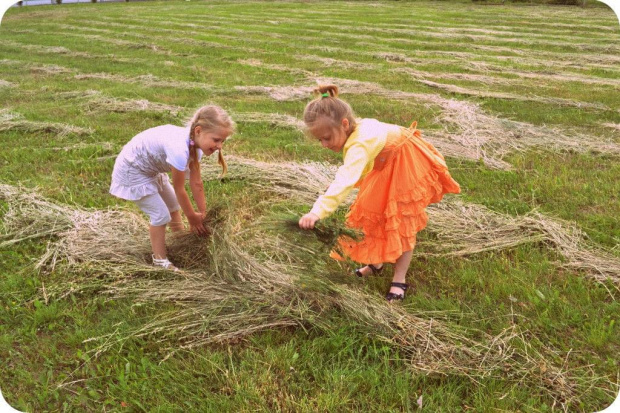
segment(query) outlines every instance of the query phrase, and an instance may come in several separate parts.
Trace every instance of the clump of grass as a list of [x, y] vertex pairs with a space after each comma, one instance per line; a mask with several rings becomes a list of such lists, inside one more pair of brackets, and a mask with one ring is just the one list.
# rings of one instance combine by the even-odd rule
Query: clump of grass
[[1, 79], [0, 80], [0, 88], [4, 87], [9, 88], [15, 87], [16, 85], [17, 84]]
[[314, 236], [323, 246], [325, 250], [330, 250], [335, 249], [340, 254], [338, 240], [344, 237], [357, 241], [361, 241], [364, 236], [362, 231], [357, 229], [351, 228], [346, 226], [341, 216], [333, 215], [325, 219], [317, 221], [313, 229], [309, 230], [304, 230], [299, 227], [299, 217], [289, 214], [282, 214], [275, 217], [275, 222], [281, 222], [289, 231], [297, 231], [302, 234]]
[[43, 122], [30, 121], [25, 119], [21, 114], [9, 111], [7, 108], [0, 111], [0, 132], [11, 131], [16, 131], [33, 134], [36, 133], [50, 133], [62, 137], [70, 135], [79, 136], [86, 136], [92, 134], [93, 130], [89, 128], [85, 128], [61, 123]]
[[138, 84], [149, 87], [157, 87], [187, 89], [212, 90], [213, 86], [208, 84], [196, 82], [171, 80], [160, 79], [159, 77], [149, 74], [132, 77], [128, 77], [120, 75], [105, 73], [93, 73], [81, 74], [76, 74], [73, 78], [80, 80], [101, 79], [119, 82], [123, 83]]
[[222, 230], [222, 225], [225, 219], [225, 207], [221, 204], [215, 204], [207, 211], [207, 215], [203, 221], [206, 232], [203, 236], [186, 231], [171, 234], [168, 238], [168, 256], [171, 261], [181, 268], [190, 270], [203, 268], [208, 268], [212, 259], [210, 251], [210, 245], [213, 235]]
[[175, 116], [184, 111], [183, 107], [152, 102], [145, 99], [139, 100], [122, 99], [118, 98], [99, 96], [97, 96], [84, 103], [84, 108], [90, 112], [111, 112], [122, 113], [140, 111], [146, 111], [162, 113], [168, 113]]

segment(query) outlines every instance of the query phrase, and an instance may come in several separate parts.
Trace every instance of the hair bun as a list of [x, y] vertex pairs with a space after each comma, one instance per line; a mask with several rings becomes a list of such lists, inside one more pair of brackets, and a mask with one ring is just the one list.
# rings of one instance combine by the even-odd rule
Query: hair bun
[[339, 93], [339, 91], [338, 86], [331, 84], [327, 85], [319, 85], [318, 88], [314, 89], [314, 94], [320, 96], [318, 97], [323, 97], [323, 95], [327, 93], [330, 97], [334, 97], [334, 98], [338, 97]]

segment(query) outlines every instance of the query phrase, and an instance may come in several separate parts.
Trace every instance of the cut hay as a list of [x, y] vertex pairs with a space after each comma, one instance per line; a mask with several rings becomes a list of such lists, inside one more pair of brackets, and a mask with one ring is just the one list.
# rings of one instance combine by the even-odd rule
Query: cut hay
[[620, 259], [611, 253], [588, 242], [584, 233], [573, 223], [546, 216], [537, 212], [522, 216], [513, 217], [492, 211], [480, 205], [466, 204], [449, 198], [428, 208], [429, 222], [428, 231], [437, 239], [422, 243], [431, 254], [454, 256], [464, 256], [489, 251], [500, 250], [526, 243], [543, 243], [554, 250], [566, 260], [556, 264], [584, 272], [588, 277], [604, 285], [610, 284], [620, 292]]
[[21, 61], [10, 59], [0, 59], [0, 64], [10, 66], [18, 66], [22, 69], [26, 69], [34, 73], [38, 73], [54, 75], [57, 74], [69, 73], [74, 72], [74, 70], [64, 67], [56, 65], [40, 65], [34, 64], [30, 62]]
[[485, 75], [462, 73], [436, 73], [426, 72], [405, 67], [392, 69], [391, 71], [397, 73], [405, 73], [421, 82], [430, 82], [427, 78], [435, 78], [470, 81], [482, 83], [486, 85], [499, 85], [503, 86], [515, 84], [515, 80]]
[[323, 246], [327, 253], [334, 248], [339, 254], [343, 254], [338, 245], [338, 240], [342, 237], [358, 241], [363, 239], [363, 233], [347, 227], [344, 223], [344, 219], [340, 219], [334, 215], [322, 220], [319, 220], [311, 230], [304, 230], [299, 227], [299, 216], [287, 214], [282, 214], [281, 216], [270, 221], [266, 221], [273, 225], [282, 226], [290, 231], [296, 231], [301, 234], [307, 236], [314, 236]]
[[[576, 377], [551, 365], [542, 372], [543, 356], [531, 350], [523, 351], [512, 345], [515, 340], [525, 347], [516, 331], [505, 331], [494, 337], [478, 330], [472, 333], [441, 319], [426, 318], [409, 313], [402, 307], [389, 305], [381, 298], [369, 296], [354, 288], [345, 288], [320, 277], [308, 276], [300, 280], [288, 272], [296, 268], [288, 264], [294, 260], [286, 250], [287, 262], [257, 259], [251, 252], [256, 241], [270, 236], [235, 220], [235, 215], [227, 211], [228, 220], [213, 220], [212, 239], [196, 238], [191, 242], [204, 244], [196, 251], [205, 266], [177, 273], [150, 267], [144, 257], [148, 249], [147, 222], [141, 217], [121, 210], [97, 211], [74, 208], [49, 202], [33, 193], [5, 185], [0, 185], [0, 198], [10, 206], [3, 216], [4, 238], [12, 242], [35, 237], [55, 235], [47, 251], [39, 262], [39, 267], [49, 269], [68, 267], [73, 277], [46, 288], [46, 301], [77, 292], [92, 291], [113, 298], [130, 298], [137, 304], [174, 304], [175, 309], [159, 313], [153, 320], [126, 334], [111, 333], [87, 340], [100, 343], [90, 352], [95, 356], [132, 337], [141, 337], [174, 344], [170, 349], [170, 355], [177, 351], [211, 343], [234, 340], [265, 329], [302, 327], [313, 327], [329, 333], [333, 328], [331, 313], [340, 312], [364, 331], [400, 351], [413, 370], [429, 374], [464, 376], [476, 380], [492, 377], [518, 382], [528, 380], [542, 383], [550, 397], [562, 404], [571, 404], [581, 389]], [[177, 238], [171, 237], [170, 256], [175, 253]], [[188, 248], [185, 238], [182, 249]]]
[[[160, 46], [153, 44], [138, 42], [134, 42], [120, 39], [116, 37], [111, 37], [99, 35], [88, 35], [83, 33], [84, 27], [81, 27], [80, 34], [81, 37], [96, 41], [113, 44], [119, 46], [123, 46], [128, 47], [134, 49], [147, 49], [153, 52], [158, 52], [166, 54], [167, 50], [165, 50]], [[74, 30], [78, 28], [72, 26], [67, 27]], [[110, 31], [111, 34], [115, 32]], [[89, 30], [93, 30], [90, 27]], [[118, 36], [118, 33], [115, 34]]]
[[64, 47], [58, 46], [48, 46], [33, 44], [29, 44], [21, 43], [14, 41], [10, 40], [6, 40], [2, 42], [4, 46], [14, 47], [26, 50], [44, 53], [57, 54], [67, 54], [71, 52], [70, 50]]
[[[119, 32], [110, 30], [88, 27], [63, 24], [57, 24], [58, 28], [68, 30], [63, 34], [66, 36], [78, 36], [82, 38], [86, 37], [92, 40], [123, 46], [132, 49], [149, 49], [149, 51], [166, 56], [182, 56], [185, 58], [189, 58], [193, 57], [200, 58], [205, 56], [199, 55], [191, 55], [184, 53], [177, 53], [153, 43], [148, 43], [117, 39]], [[154, 41], [159, 40], [166, 42], [175, 41], [179, 43], [208, 48], [227, 49], [234, 49], [238, 51], [244, 51], [250, 54], [260, 53], [261, 51], [251, 48], [239, 46], [233, 46], [221, 43], [194, 39], [186, 36], [192, 34], [203, 36], [203, 33], [189, 31], [185, 30], [180, 32], [187, 37], [158, 36], [150, 35], [149, 39]], [[121, 35], [127, 37], [136, 37], [142, 40], [142, 34], [127, 31]], [[99, 33], [103, 33], [105, 35], [83, 35], [84, 31]], [[234, 37], [221, 35], [219, 37], [223, 39], [227, 38], [234, 39]], [[125, 31], [131, 27], [128, 25], [121, 25]], [[162, 29], [151, 28], [151, 31], [162, 31]], [[169, 32], [169, 30], [164, 29], [163, 32]], [[108, 25], [110, 22], [102, 23]], [[142, 29], [143, 25], [138, 27]]]
[[[541, 72], [532, 72], [520, 71], [512, 68], [509, 75], [515, 75], [523, 79], [540, 79], [547, 82], [550, 80], [563, 83], [570, 82], [574, 82], [593, 85], [611, 86], [620, 89], [620, 81], [613, 79], [609, 79], [571, 73], [556, 73], [550, 72], [549, 67], [553, 67], [557, 70], [556, 65], [551, 62], [546, 63], [541, 60], [537, 66], [541, 66]], [[485, 62], [472, 61], [468, 63], [468, 66], [477, 71], [503, 73], [506, 67]]]
[[[481, 205], [463, 203], [454, 197], [446, 197], [441, 203], [431, 205], [427, 210], [430, 218], [427, 230], [435, 239], [431, 242], [419, 244], [429, 248], [429, 253], [447, 256], [465, 256], [484, 252], [507, 249], [526, 243], [544, 243], [564, 257], [565, 262], [557, 264], [582, 271], [589, 277], [604, 284], [610, 283], [620, 291], [620, 259], [601, 248], [588, 243], [583, 233], [572, 223], [550, 218], [538, 213], [534, 213], [524, 216], [514, 217], [494, 212]], [[261, 190], [280, 195], [284, 198], [297, 200], [300, 204], [310, 205], [326, 190], [335, 175], [337, 166], [321, 163], [268, 163], [229, 155], [227, 159], [229, 170], [228, 179], [238, 179], [247, 181]], [[204, 179], [217, 179], [217, 164], [203, 164]], [[355, 195], [351, 193], [346, 202], [350, 203]]]
[[[460, 100], [444, 98], [438, 95], [389, 90], [376, 83], [337, 78], [315, 78], [315, 83], [328, 84], [333, 83], [339, 85], [343, 95], [350, 94], [365, 95], [370, 94], [392, 99], [417, 101], [423, 104], [439, 106], [442, 112], [436, 121], [445, 128], [441, 131], [430, 131], [425, 135], [444, 155], [474, 160], [481, 160], [489, 167], [500, 169], [511, 169], [511, 165], [502, 159], [510, 153], [540, 147], [555, 150], [573, 150], [577, 152], [593, 151], [599, 153], [620, 154], [620, 145], [602, 138], [574, 131], [563, 131], [558, 129], [500, 118], [486, 113], [475, 103]], [[242, 86], [234, 89], [247, 93], [266, 94], [278, 101], [305, 100], [311, 97], [314, 87], [306, 86]]]
[[79, 80], [88, 79], [99, 79], [125, 83], [141, 84], [141, 85], [149, 87], [161, 87], [187, 89], [198, 89], [209, 90], [213, 89], [212, 85], [196, 82], [192, 82], [169, 80], [160, 79], [155, 76], [150, 74], [133, 77], [127, 77], [120, 75], [116, 75], [108, 73], [90, 73], [86, 74], [78, 74], [74, 75], [74, 78]]
[[288, 72], [294, 74], [299, 74], [305, 77], [314, 76], [314, 73], [311, 72], [304, 69], [295, 68], [283, 65], [277, 64], [269, 64], [264, 62], [259, 59], [252, 58], [250, 59], [238, 59], [237, 63], [244, 65], [255, 67], [265, 68], [271, 70]]
[[608, 111], [612, 110], [608, 106], [598, 103], [583, 102], [560, 98], [547, 98], [535, 96], [526, 96], [509, 93], [485, 91], [474, 90], [454, 85], [442, 84], [422, 79], [417, 79], [417, 81], [428, 86], [450, 92], [451, 93], [478, 97], [498, 99], [522, 101], [529, 101], [558, 106], [575, 107], [585, 109], [604, 111]]
[[312, 93], [315, 87], [301, 86], [303, 87], [287, 86], [235, 86], [234, 90], [247, 94], [265, 94], [277, 101], [281, 101], [302, 100], [307, 99], [312, 96]]
[[0, 132], [13, 131], [17, 131], [31, 134], [38, 133], [48, 133], [53, 134], [59, 137], [63, 137], [71, 135], [80, 136], [87, 136], [92, 134], [93, 130], [89, 128], [84, 128], [76, 126], [59, 123], [29, 121], [24, 119], [22, 115], [11, 111], [7, 109], [2, 109], [0, 112]]
[[119, 57], [112, 54], [91, 54], [86, 52], [74, 51], [62, 46], [48, 46], [32, 44], [25, 44], [8, 40], [2, 44], [6, 45], [46, 54], [61, 54], [68, 57], [74, 57], [94, 59], [104, 59], [109, 61], [129, 63], [138, 63], [142, 64], [147, 62], [152, 63], [148, 59]]
[[0, 184], [0, 200], [7, 203], [2, 220], [2, 234], [0, 238], [0, 247], [5, 247], [25, 240], [58, 234], [67, 229], [72, 227], [73, 223], [71, 216], [66, 213], [71, 210], [64, 206], [57, 205], [35, 194], [17, 187], [4, 184]]
[[[477, 150], [487, 165], [501, 167], [502, 158], [510, 153], [543, 146], [547, 149], [558, 150], [572, 150], [579, 152], [591, 151], [615, 154], [620, 154], [620, 145], [589, 135], [565, 132], [557, 129], [541, 126], [537, 126], [527, 123], [503, 119], [484, 113], [477, 104], [464, 101], [450, 100], [442, 103], [443, 112], [437, 120], [445, 125], [451, 141], [461, 144], [463, 147]], [[457, 129], [450, 133], [450, 129]]]
[[[41, 149], [57, 151], [62, 151], [67, 152], [75, 150], [80, 150], [93, 148], [98, 149], [105, 152], [112, 152], [116, 153], [118, 148], [113, 142], [97, 142], [89, 143], [81, 142], [74, 144], [65, 146], [55, 147], [46, 147]], [[116, 154], [113, 156], [116, 157]]]
[[275, 126], [291, 128], [302, 130], [306, 127], [303, 121], [290, 115], [274, 113], [248, 112], [236, 112], [231, 114], [231, 115], [235, 121], [243, 123], [252, 123], [256, 122], [263, 123], [268, 123]]
[[346, 69], [369, 70], [380, 70], [382, 66], [375, 64], [364, 62], [359, 62], [342, 60], [330, 58], [314, 55], [295, 55], [294, 58], [299, 60], [303, 60], [319, 62], [328, 67], [334, 66], [339, 68]]
[[128, 112], [140, 112], [144, 111], [169, 114], [176, 116], [185, 110], [185, 108], [178, 106], [165, 104], [161, 103], [151, 102], [145, 99], [139, 100], [124, 99], [97, 95], [83, 104], [84, 108], [90, 113], [105, 112], [125, 113]]
[[7, 88], [12, 88], [16, 86], [16, 84], [2, 79], [0, 79], [0, 88], [6, 87]]
[[97, 90], [88, 89], [88, 90], [79, 91], [75, 91], [61, 92], [56, 95], [60, 98], [67, 99], [87, 99], [91, 98], [95, 96], [101, 96], [101, 92]]
[[68, 68], [57, 65], [28, 65], [27, 67], [31, 72], [36, 73], [47, 74], [52, 75], [70, 73], [74, 71]]

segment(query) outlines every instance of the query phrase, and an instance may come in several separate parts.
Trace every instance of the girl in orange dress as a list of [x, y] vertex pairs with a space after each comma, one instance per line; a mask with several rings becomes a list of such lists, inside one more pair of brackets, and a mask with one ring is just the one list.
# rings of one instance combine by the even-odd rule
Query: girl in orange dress
[[[359, 276], [381, 273], [384, 263], [395, 263], [393, 282], [386, 296], [388, 301], [402, 300], [408, 287], [406, 283], [406, 273], [411, 260], [417, 233], [426, 227], [428, 219], [425, 209], [429, 204], [439, 202], [445, 193], [460, 193], [460, 186], [450, 175], [443, 157], [431, 144], [421, 138], [420, 131], [415, 129], [415, 122], [410, 128], [384, 123], [374, 119], [356, 120], [350, 106], [338, 97], [338, 87], [334, 85], [321, 86], [315, 91], [319, 96], [307, 104], [304, 113], [304, 121], [310, 133], [319, 140], [323, 147], [338, 152], [343, 151], [344, 164], [338, 169], [335, 179], [324, 194], [318, 198], [310, 212], [299, 219], [299, 226], [304, 229], [312, 229], [317, 221], [331, 215], [355, 186], [360, 189], [347, 217], [347, 226], [363, 231], [364, 237], [360, 242], [345, 237], [339, 240], [341, 250], [351, 259], [368, 265], [354, 271]], [[333, 253], [333, 258], [342, 258]]]

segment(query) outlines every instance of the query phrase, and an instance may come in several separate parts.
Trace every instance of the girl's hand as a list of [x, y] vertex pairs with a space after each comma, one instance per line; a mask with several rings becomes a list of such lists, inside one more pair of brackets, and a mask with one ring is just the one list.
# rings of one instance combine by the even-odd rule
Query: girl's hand
[[305, 215], [299, 220], [299, 224], [300, 228], [305, 229], [313, 229], [315, 225], [315, 223], [319, 220], [318, 216], [312, 213], [309, 213]]
[[192, 215], [187, 217], [190, 225], [190, 229], [193, 230], [191, 231], [200, 235], [206, 235], [207, 231], [203, 224], [203, 220], [204, 218], [202, 213], [196, 212]]

